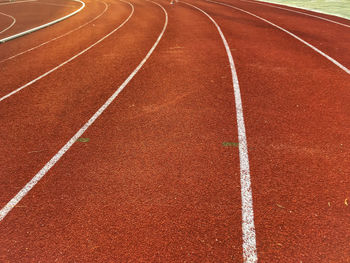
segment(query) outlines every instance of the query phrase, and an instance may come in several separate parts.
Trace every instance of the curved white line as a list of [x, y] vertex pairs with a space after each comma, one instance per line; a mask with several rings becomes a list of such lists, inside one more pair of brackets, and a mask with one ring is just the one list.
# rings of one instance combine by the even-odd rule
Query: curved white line
[[235, 9], [248, 14], [257, 18], [277, 28], [293, 37], [312, 49], [319, 54], [324, 57], [337, 66], [348, 74], [350, 74], [350, 70], [346, 67], [333, 58], [323, 52], [306, 41], [296, 35], [285, 29], [261, 17], [245, 10], [231, 5], [220, 2], [209, 0], [203, 0], [205, 1], [225, 6]]
[[[317, 18], [323, 20], [333, 23], [343, 26], [348, 27], [350, 28], [350, 25], [345, 24], [335, 21], [322, 17], [315, 15], [310, 14], [298, 11], [290, 9], [277, 6], [266, 3], [263, 3], [254, 1], [244, 0], [239, 0], [245, 2], [246, 2], [263, 5], [266, 6], [279, 9], [288, 11], [296, 13], [301, 14], [308, 16]], [[311, 11], [315, 11], [317, 10], [312, 10], [303, 8], [299, 8], [302, 9]], [[284, 4], [279, 4], [282, 5]], [[298, 8], [300, 7], [295, 7]], [[287, 4], [286, 6], [288, 6]]]
[[5, 30], [0, 31], [0, 34], [3, 33], [11, 28], [16, 22], [16, 20], [13, 16], [0, 12], [0, 14], [4, 15], [5, 16], [9, 17], [13, 20], [12, 21], [11, 25], [4, 29]]
[[10, 60], [26, 53], [34, 50], [47, 44], [63, 37], [68, 35], [69, 34], [74, 32], [91, 23], [96, 20], [100, 17], [107, 11], [108, 7], [108, 6], [105, 2], [101, 2], [105, 4], [105, 9], [97, 16], [91, 20], [80, 26], [72, 30], [65, 33], [66, 34], [61, 35], [43, 43], [38, 45], [34, 47], [19, 53], [8, 58], [1, 60], [0, 63]]
[[15, 94], [25, 88], [33, 84], [39, 80], [43, 78], [72, 61], [89, 50], [96, 45], [108, 37], [120, 28], [128, 21], [130, 17], [128, 17], [128, 19], [124, 21], [121, 25], [100, 39], [93, 44], [86, 48], [80, 52], [62, 63], [43, 74], [31, 81], [18, 88], [15, 90], [0, 98], [0, 102]]
[[81, 3], [82, 5], [79, 9], [65, 16], [50, 22], [40, 26], [30, 29], [14, 35], [1, 39], [0, 38], [0, 43], [3, 43], [17, 38], [31, 33], [39, 30], [52, 25], [56, 23], [60, 22], [76, 14], [85, 8], [85, 3], [80, 0], [72, 0]]
[[[165, 15], [165, 22], [162, 30], [156, 41], [152, 47], [141, 62], [105, 103], [98, 110], [79, 130], [50, 160], [12, 199], [0, 210], [0, 221], [2, 221], [5, 217], [21, 200], [46, 174], [60, 159], [84, 133], [96, 120], [108, 107], [115, 99], [142, 67], [151, 55], [157, 46], [161, 39], [164, 33], [168, 23], [168, 16], [166, 10], [160, 5], [158, 3], [152, 2], [160, 7], [163, 11]], [[134, 10], [134, 8], [131, 3], [126, 2], [132, 7], [132, 14]], [[129, 15], [128, 19], [131, 17]], [[121, 26], [117, 27], [120, 28]]]
[[253, 202], [251, 185], [249, 161], [244, 119], [243, 114], [243, 109], [238, 78], [233, 58], [228, 44], [226, 39], [219, 26], [211, 16], [201, 9], [193, 5], [180, 1], [183, 3], [193, 7], [207, 16], [216, 27], [220, 35], [226, 50], [230, 65], [235, 99], [238, 135], [239, 147], [240, 169], [241, 194], [242, 204], [242, 223], [243, 245], [242, 243], [244, 262], [247, 263], [254, 263], [258, 260], [257, 256], [255, 228], [254, 221]]

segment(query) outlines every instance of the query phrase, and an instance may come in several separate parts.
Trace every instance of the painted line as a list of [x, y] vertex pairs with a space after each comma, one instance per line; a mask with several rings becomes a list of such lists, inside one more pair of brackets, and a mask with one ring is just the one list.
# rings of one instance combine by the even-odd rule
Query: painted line
[[12, 19], [12, 21], [11, 25], [10, 25], [6, 28], [4, 30], [0, 31], [0, 34], [3, 33], [11, 28], [16, 22], [16, 20], [13, 16], [0, 12], [0, 14], [8, 17]]
[[225, 6], [235, 9], [248, 14], [257, 18], [277, 28], [293, 37], [309, 47], [319, 54], [324, 57], [337, 66], [348, 74], [350, 74], [350, 70], [333, 58], [323, 52], [306, 41], [296, 35], [285, 29], [261, 17], [245, 10], [228, 4], [220, 2], [209, 0], [203, 0], [205, 1]]
[[17, 38], [31, 33], [47, 27], [62, 21], [78, 13], [83, 9], [85, 8], [85, 3], [80, 0], [71, 0], [73, 1], [81, 3], [82, 5], [79, 9], [65, 16], [40, 26], [30, 29], [14, 35], [1, 39], [0, 38], [0, 43], [4, 43], [6, 42]]
[[0, 3], [0, 5], [2, 5], [15, 4], [19, 3], [34, 2], [38, 0], [28, 0], [24, 1], [11, 1], [3, 3]]
[[[308, 16], [317, 18], [323, 20], [333, 23], [343, 26], [348, 27], [350, 28], [350, 25], [345, 24], [335, 21], [322, 17], [315, 15], [310, 14], [299, 11], [294, 10], [277, 6], [271, 4], [254, 1], [245, 0], [241, 0], [239, 1], [245, 2], [257, 4], [266, 6], [279, 9], [288, 11], [296, 13], [301, 14]], [[309, 9], [304, 9], [307, 10]]]
[[235, 99], [238, 136], [238, 140], [240, 164], [241, 200], [242, 198], [242, 227], [243, 243], [242, 245], [244, 262], [249, 263], [257, 262], [256, 236], [255, 231], [254, 219], [253, 202], [251, 184], [247, 142], [245, 128], [243, 113], [243, 109], [238, 78], [233, 58], [228, 44], [226, 39], [219, 26], [211, 16], [201, 9], [193, 5], [180, 1], [200, 11], [208, 17], [216, 27], [220, 35], [226, 50], [230, 66]]
[[8, 58], [1, 60], [0, 63], [10, 60], [26, 53], [34, 50], [45, 45], [54, 41], [70, 34], [80, 29], [96, 20], [104, 14], [108, 9], [108, 5], [104, 2], [101, 2], [105, 5], [105, 9], [97, 16], [91, 20], [80, 26], [72, 30], [65, 33], [66, 34], [61, 35], [43, 43], [38, 45], [34, 47], [19, 53]]
[[[157, 46], [161, 39], [167, 27], [168, 21], [168, 16], [166, 10], [160, 4], [150, 1], [151, 2], [159, 6], [163, 11], [165, 15], [165, 22], [162, 30], [156, 41], [144, 58], [140, 63], [128, 77], [119, 87], [113, 94], [99, 109], [80, 129], [50, 160], [12, 199], [0, 210], [0, 221], [2, 221], [5, 217], [21, 200], [44, 176], [60, 159], [84, 133], [96, 120], [108, 107], [116, 98], [120, 93], [128, 84], [142, 67], [149, 58]], [[132, 7], [132, 14], [134, 10], [134, 8], [131, 3], [126, 2]], [[128, 19], [132, 16], [130, 15]], [[124, 2], [123, 0], [120, 1]], [[117, 27], [120, 28], [121, 26]]]
[[[83, 50], [77, 54], [62, 63], [43, 74], [31, 81], [27, 83], [13, 91], [0, 98], [0, 102], [1, 102], [25, 88], [33, 84], [39, 80], [47, 76], [53, 72], [67, 64], [86, 52], [101, 42], [112, 34], [120, 28], [129, 20], [130, 16], [121, 24], [121, 25], [100, 39], [93, 44]], [[131, 16], [133, 14], [133, 10], [132, 12]]]

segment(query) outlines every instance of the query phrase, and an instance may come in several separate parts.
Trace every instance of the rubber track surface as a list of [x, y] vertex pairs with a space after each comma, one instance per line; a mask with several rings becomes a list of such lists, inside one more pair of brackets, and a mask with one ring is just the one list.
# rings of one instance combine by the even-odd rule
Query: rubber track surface
[[[148, 61], [109, 107], [83, 135], [87, 140], [78, 141], [31, 191], [0, 223], [0, 262], [243, 262], [240, 174], [235, 105], [230, 68], [224, 46], [216, 29], [210, 20], [200, 12], [180, 2], [173, 5], [164, 0], [156, 0], [168, 11], [169, 23], [163, 37]], [[349, 187], [350, 147], [349, 98], [350, 79], [348, 74], [293, 37], [252, 16], [234, 9], [205, 1], [188, 0], [212, 16], [220, 26], [227, 40], [234, 58], [241, 88], [251, 170], [258, 257], [260, 262], [349, 262], [350, 254]], [[132, 0], [135, 11], [130, 20], [111, 36], [66, 65], [0, 103], [0, 204], [2, 208], [34, 176], [99, 108], [139, 64], [155, 42], [164, 25], [164, 13], [156, 4], [141, 0]], [[60, 64], [94, 43], [125, 21], [132, 11], [128, 4], [119, 1], [107, 0], [108, 9], [100, 18], [76, 31], [39, 48], [9, 60], [3, 60], [72, 30], [98, 16], [105, 8], [104, 2], [88, 0], [83, 11], [65, 21], [23, 37], [0, 45], [0, 98]], [[294, 33], [346, 66], [350, 68], [350, 36], [348, 28], [307, 16], [242, 1], [233, 0], [224, 2], [258, 15]], [[42, 19], [54, 20], [55, 14], [47, 14]], [[24, 12], [20, 4], [16, 4], [16, 13]], [[45, 8], [60, 8], [48, 4]], [[342, 23], [350, 22], [339, 18]]]
[[70, 1], [63, 1], [57, 5], [53, 5], [49, 1], [39, 0], [41, 1], [26, 2], [14, 4], [4, 5], [0, 6], [0, 12], [13, 16], [17, 20], [13, 27], [1, 34], [0, 35], [1, 39], [8, 37], [27, 30], [47, 23], [62, 17], [78, 9], [82, 5], [78, 2]]

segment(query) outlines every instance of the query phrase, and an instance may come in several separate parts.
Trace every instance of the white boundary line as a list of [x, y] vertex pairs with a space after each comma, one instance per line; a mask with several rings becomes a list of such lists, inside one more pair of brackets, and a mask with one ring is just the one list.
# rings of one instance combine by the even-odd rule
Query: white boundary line
[[28, 0], [26, 1], [18, 1], [10, 2], [0, 3], [0, 5], [4, 5], [15, 4], [19, 3], [34, 2], [38, 0]]
[[[256, 1], [242, 0], [241, 0], [239, 1], [245, 2], [262, 5], [270, 7], [275, 8], [292, 12], [305, 15], [308, 16], [317, 18], [323, 20], [333, 23], [343, 26], [348, 27], [350, 28], [350, 25], [345, 24], [335, 21], [322, 17], [315, 15], [310, 14], [298, 11], [290, 9], [277, 6], [268, 3]], [[314, 10], [310, 10], [308, 11], [312, 11]], [[284, 4], [279, 4], [282, 5]], [[297, 8], [299, 7], [294, 7]], [[304, 9], [307, 10], [309, 9]], [[288, 6], [287, 4], [286, 6]], [[291, 5], [290, 7], [292, 7]]]
[[0, 64], [6, 61], [10, 60], [26, 53], [34, 50], [47, 44], [63, 37], [78, 30], [96, 20], [100, 17], [107, 11], [108, 7], [108, 6], [105, 2], [101, 2], [105, 4], [105, 9], [97, 16], [91, 20], [80, 26], [76, 28], [50, 40], [38, 45], [34, 47], [19, 53], [8, 58], [4, 59], [0, 61]]
[[205, 1], [225, 6], [235, 9], [248, 14], [257, 18], [277, 28], [293, 37], [309, 47], [319, 54], [324, 57], [337, 66], [348, 74], [350, 74], [350, 70], [336, 60], [331, 57], [309, 43], [302, 39], [296, 35], [281, 27], [259, 16], [240, 8], [224, 3], [210, 0], [209, 0], [203, 0]]
[[84, 7], [85, 9], [85, 3], [80, 0], [73, 0], [73, 1], [81, 3], [82, 5], [79, 9], [65, 16], [40, 26], [30, 29], [14, 35], [1, 39], [0, 38], [0, 43], [4, 43], [6, 42], [17, 38], [31, 33], [39, 30], [52, 25], [56, 23], [60, 22], [76, 14], [82, 10]]
[[[156, 41], [144, 58], [140, 63], [128, 77], [119, 87], [113, 94], [99, 109], [80, 129], [50, 160], [12, 199], [0, 210], [0, 221], [2, 221], [5, 217], [17, 204], [45, 175], [60, 159], [72, 146], [76, 141], [95, 121], [108, 107], [116, 98], [119, 94], [127, 85], [133, 78], [142, 67], [151, 55], [157, 46], [161, 39], [167, 27], [168, 21], [168, 16], [166, 10], [159, 4], [152, 1], [151, 2], [159, 6], [163, 11], [165, 15], [165, 22], [162, 30]], [[127, 2], [132, 8], [132, 13], [122, 25], [117, 28], [119, 28], [127, 22], [133, 13], [134, 9], [133, 5]], [[120, 1], [124, 2], [123, 0]]]
[[12, 20], [12, 21], [11, 25], [4, 29], [5, 30], [0, 31], [0, 34], [3, 33], [11, 28], [16, 22], [16, 20], [13, 16], [0, 12], [0, 14], [11, 18]]
[[232, 80], [235, 100], [238, 135], [239, 147], [240, 169], [241, 194], [242, 204], [242, 217], [243, 253], [244, 263], [256, 263], [258, 259], [257, 255], [256, 238], [254, 220], [253, 202], [251, 185], [247, 141], [243, 113], [243, 109], [240, 90], [237, 73], [231, 51], [226, 39], [219, 26], [211, 16], [201, 9], [193, 5], [180, 1], [183, 3], [193, 7], [207, 16], [216, 27], [220, 35], [226, 50], [231, 70]]
[[33, 84], [39, 80], [45, 77], [75, 59], [89, 50], [96, 45], [101, 42], [112, 34], [120, 28], [127, 22], [130, 17], [128, 17], [128, 19], [122, 23], [119, 27], [115, 29], [91, 45], [72, 57], [55, 67], [43, 74], [31, 81], [25, 84], [13, 91], [0, 98], [0, 102], [15, 94], [25, 88]]

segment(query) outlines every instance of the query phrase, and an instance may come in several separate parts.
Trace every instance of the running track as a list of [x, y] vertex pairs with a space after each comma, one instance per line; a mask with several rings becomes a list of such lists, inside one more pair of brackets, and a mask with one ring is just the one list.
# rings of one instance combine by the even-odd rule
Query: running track
[[[31, 34], [0, 44], [0, 152], [0, 200], [1, 204], [0, 241], [0, 262], [258, 262], [350, 262], [350, 189], [350, 128], [349, 115], [350, 21], [303, 10], [310, 16], [248, 1], [230, 0], [188, 0], [171, 5], [166, 0], [88, 1], [82, 11], [66, 20]], [[51, 1], [51, 13], [31, 21], [31, 17], [23, 17], [23, 6], [30, 3], [17, 3], [15, 8], [0, 6], [0, 11], [16, 18], [16, 23], [5, 34], [25, 26], [48, 22], [75, 10], [79, 5]], [[11, 18], [0, 15], [0, 31], [10, 26]], [[314, 15], [338, 22], [334, 23], [318, 18]]]

